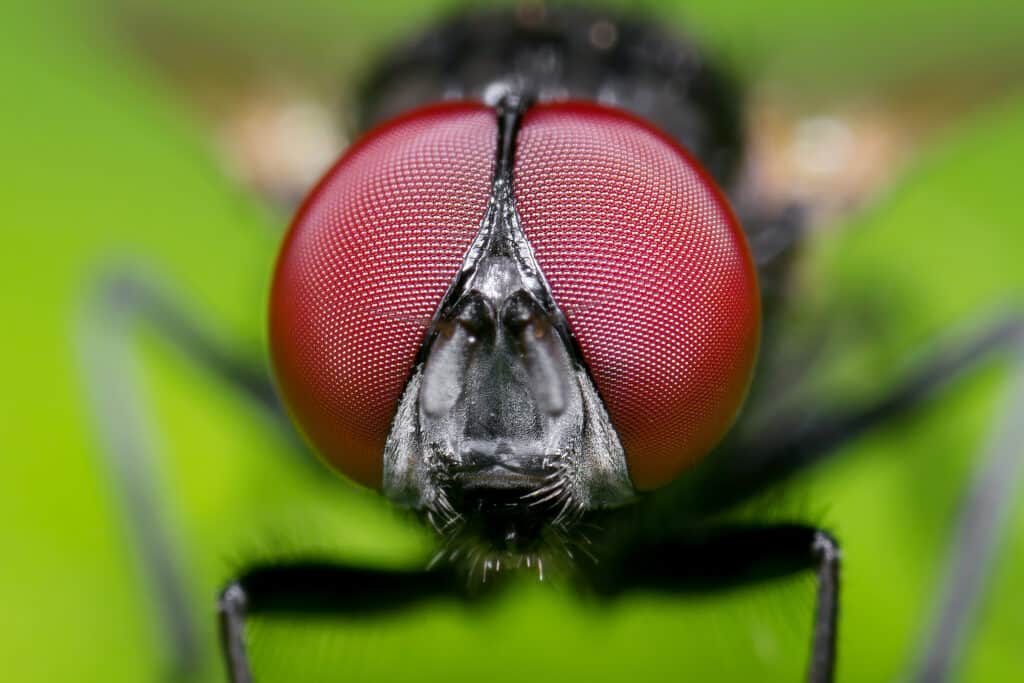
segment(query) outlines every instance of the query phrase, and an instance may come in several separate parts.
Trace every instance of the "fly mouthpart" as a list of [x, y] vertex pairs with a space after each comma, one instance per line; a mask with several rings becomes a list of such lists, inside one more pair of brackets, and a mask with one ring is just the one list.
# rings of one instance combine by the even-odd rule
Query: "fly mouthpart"
[[495, 446], [488, 444], [472, 444], [463, 452], [458, 465], [452, 467], [450, 473], [453, 483], [463, 491], [495, 489], [531, 492], [545, 487], [557, 473], [557, 468], [553, 465], [558, 459], [550, 455], [540, 453], [534, 443], [514, 445], [503, 442]]

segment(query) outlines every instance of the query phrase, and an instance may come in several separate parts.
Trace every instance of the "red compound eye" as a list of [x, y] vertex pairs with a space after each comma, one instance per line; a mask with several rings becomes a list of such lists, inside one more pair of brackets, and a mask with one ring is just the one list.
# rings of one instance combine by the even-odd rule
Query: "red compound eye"
[[[591, 104], [539, 104], [526, 113], [517, 141], [514, 192], [524, 229], [557, 302], [566, 315], [626, 452], [631, 477], [638, 490], [665, 484], [708, 452], [723, 435], [741, 404], [752, 371], [759, 334], [759, 299], [753, 267], [740, 229], [713, 182], [677, 144], [631, 116]], [[292, 226], [280, 256], [271, 299], [270, 336], [276, 376], [288, 406], [311, 442], [334, 467], [365, 485], [380, 487], [383, 449], [393, 414], [430, 321], [476, 233], [487, 206], [497, 136], [494, 112], [481, 104], [456, 104], [419, 110], [371, 132], [349, 151], [308, 198]]]
[[642, 491], [665, 484], [706, 454], [725, 433], [741, 404], [753, 369], [759, 337], [760, 310], [756, 276], [741, 230], [713, 181], [677, 144], [637, 119], [600, 106], [571, 103], [538, 107], [528, 112], [519, 136], [516, 168], [516, 197], [522, 222], [558, 303], [565, 312], [625, 449], [633, 484]]
[[332, 466], [364, 485], [380, 488], [383, 450], [391, 420], [430, 320], [461, 262], [487, 208], [497, 127], [492, 109], [474, 103], [422, 109], [370, 132], [350, 149], [307, 198], [290, 229], [279, 258], [270, 304], [270, 344], [276, 378], [287, 405], [309, 441]]

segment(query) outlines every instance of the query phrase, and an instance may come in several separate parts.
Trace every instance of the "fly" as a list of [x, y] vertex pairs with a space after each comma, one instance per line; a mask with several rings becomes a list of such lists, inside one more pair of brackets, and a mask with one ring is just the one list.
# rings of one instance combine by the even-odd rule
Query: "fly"
[[[371, 129], [348, 150], [302, 204], [281, 250], [270, 301], [270, 339], [277, 389], [303, 434], [330, 466], [420, 515], [439, 537], [431, 565], [419, 571], [394, 571], [313, 561], [250, 567], [224, 589], [218, 605], [224, 653], [232, 683], [252, 681], [245, 639], [246, 615], [302, 609], [311, 612], [386, 611], [423, 598], [464, 594], [469, 585], [515, 569], [543, 574], [556, 569], [609, 598], [636, 589], [680, 593], [810, 571], [818, 586], [807, 680], [816, 683], [834, 680], [841, 549], [829, 531], [802, 522], [725, 524], [720, 513], [832, 452], [876, 425], [908, 412], [986, 358], [1020, 346], [1024, 328], [1018, 316], [998, 321], [971, 338], [937, 353], [878, 400], [831, 412], [805, 407], [754, 436], [739, 428], [726, 437], [749, 391], [754, 402], [765, 389], [750, 385], [756, 356], [774, 353], [771, 321], [782, 304], [778, 287], [804, 228], [794, 214], [777, 215], [725, 199], [737, 196], [743, 147], [736, 92], [693, 46], [649, 25], [582, 10], [470, 13], [436, 28], [391, 56], [368, 82], [363, 115]], [[267, 378], [223, 350], [138, 277], [118, 277], [103, 285], [101, 303], [113, 336], [128, 319], [143, 318], [212, 372], [256, 401], [282, 426], [287, 423]], [[158, 535], [148, 534], [148, 563], [160, 568], [163, 603], [180, 602]], [[137, 447], [119, 422], [104, 421], [112, 451], [122, 466]], [[184, 615], [170, 608], [168, 615], [179, 651], [194, 649]], [[121, 340], [114, 340], [92, 358], [115, 377]], [[962, 623], [954, 613], [938, 629], [945, 643]], [[921, 670], [945, 671], [941, 651]], [[988, 518], [973, 534], [990, 539]], [[963, 595], [977, 586], [956, 584]]]

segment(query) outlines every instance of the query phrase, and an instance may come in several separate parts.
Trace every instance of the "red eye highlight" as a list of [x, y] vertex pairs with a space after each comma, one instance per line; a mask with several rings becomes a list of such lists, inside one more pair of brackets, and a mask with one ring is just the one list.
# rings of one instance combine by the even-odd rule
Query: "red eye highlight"
[[515, 193], [522, 224], [560, 307], [566, 314], [625, 449], [632, 479], [639, 490], [664, 485], [705, 455], [723, 437], [741, 404], [751, 376], [759, 339], [760, 311], [756, 276], [742, 232], [712, 180], [678, 145], [634, 117], [593, 105], [568, 103], [537, 106], [528, 112], [518, 137]]
[[308, 197], [292, 225], [279, 257], [270, 303], [270, 345], [276, 380], [289, 410], [316, 450], [333, 466], [356, 481], [375, 488], [381, 485], [383, 449], [393, 414], [430, 319], [459, 266], [485, 212], [490, 187], [496, 136], [494, 110], [471, 103], [424, 108], [368, 133], [335, 166]]

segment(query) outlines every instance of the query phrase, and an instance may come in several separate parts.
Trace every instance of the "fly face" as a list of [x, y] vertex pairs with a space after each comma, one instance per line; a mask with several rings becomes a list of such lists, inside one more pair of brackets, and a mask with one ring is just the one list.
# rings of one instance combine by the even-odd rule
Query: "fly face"
[[[561, 543], [586, 511], [620, 505], [634, 497], [623, 449], [573, 340], [567, 320], [557, 306], [520, 223], [514, 200], [511, 156], [522, 108], [512, 99], [499, 106], [499, 151], [488, 209], [461, 268], [440, 305], [400, 402], [385, 450], [383, 490], [394, 501], [422, 511], [434, 527], [454, 540], [482, 543], [483, 551], [516, 564], [540, 557], [554, 539]], [[444, 552], [454, 556], [464, 551], [463, 544], [451, 542]]]
[[528, 107], [509, 96], [495, 106], [467, 101], [429, 106], [382, 125], [354, 144], [303, 205], [282, 248], [271, 298], [271, 347], [280, 392], [309, 441], [332, 467], [420, 514], [440, 532], [445, 543], [437, 556], [485, 569], [564, 557], [588, 512], [619, 506], [680, 476], [708, 453], [727, 430], [742, 403], [756, 356], [761, 318], [756, 274], [739, 225], [711, 179], [688, 153], [662, 132], [620, 110], [585, 102], [540, 101]]

